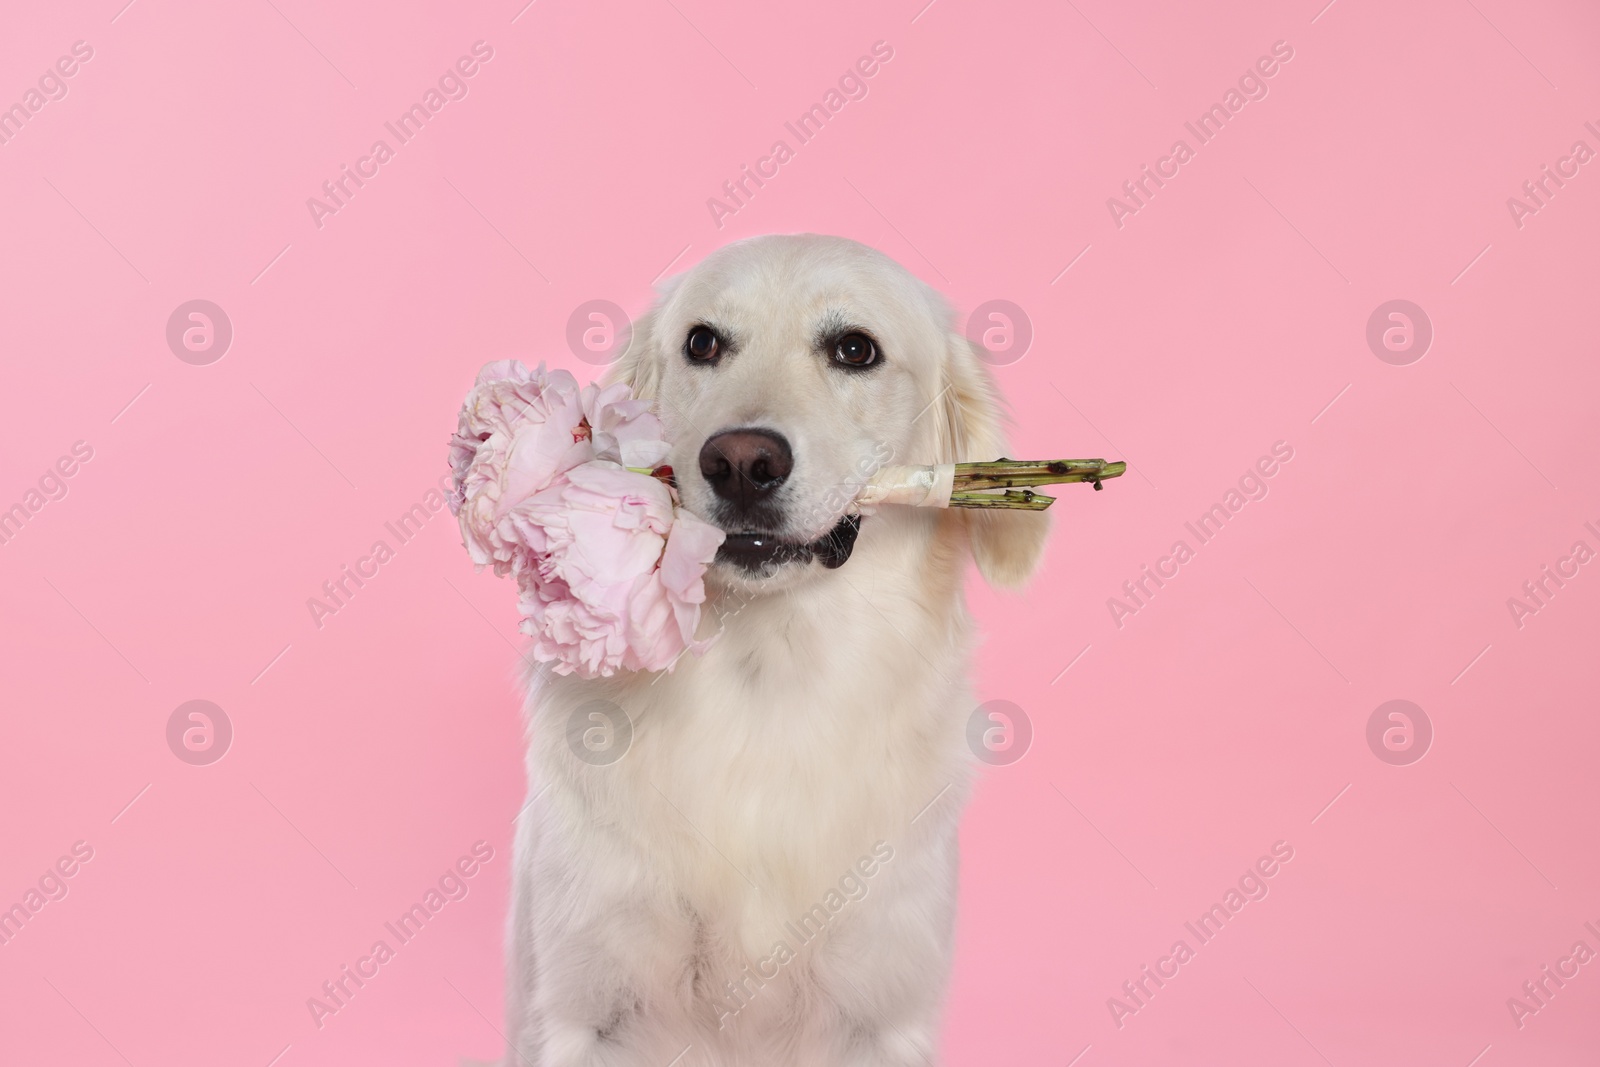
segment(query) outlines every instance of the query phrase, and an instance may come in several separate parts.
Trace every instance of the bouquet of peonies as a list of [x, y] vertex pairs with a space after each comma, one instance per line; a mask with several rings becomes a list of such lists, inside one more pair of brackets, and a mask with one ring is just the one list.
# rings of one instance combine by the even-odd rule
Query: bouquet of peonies
[[[591, 678], [626, 670], [670, 670], [684, 651], [702, 652], [707, 642], [694, 639], [705, 597], [704, 576], [726, 533], [682, 509], [666, 458], [669, 447], [648, 401], [634, 398], [626, 384], [580, 386], [570, 373], [506, 360], [485, 364], [463, 405], [449, 451], [454, 480], [449, 501], [474, 564], [517, 579], [522, 632], [533, 638], [533, 656], [559, 673]], [[887, 504], [1043, 510], [1054, 501], [1030, 488], [1046, 485], [1118, 477], [1126, 465], [1102, 460], [1065, 460], [1035, 463], [1001, 462], [885, 467], [862, 489], [853, 505], [856, 510]]]
[[691, 647], [705, 594], [703, 576], [725, 534], [677, 507], [675, 490], [653, 473], [667, 452], [659, 421], [626, 385], [580, 387], [570, 373], [509, 360], [486, 364], [464, 403], [449, 450], [454, 482], [450, 500], [473, 563], [517, 578], [522, 631], [533, 638], [533, 655], [560, 673], [607, 677], [619, 670], [661, 670]]

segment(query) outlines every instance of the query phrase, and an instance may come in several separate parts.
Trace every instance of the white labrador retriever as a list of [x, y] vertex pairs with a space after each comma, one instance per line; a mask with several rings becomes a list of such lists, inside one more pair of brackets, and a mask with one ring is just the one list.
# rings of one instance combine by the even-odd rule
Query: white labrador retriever
[[756, 237], [724, 248], [666, 286], [660, 304], [640, 322], [617, 375], [659, 405], [685, 507], [730, 532], [709, 575], [703, 634], [721, 632], [704, 656], [684, 655], [673, 672], [588, 681], [534, 673], [528, 698], [530, 803], [518, 822], [510, 942], [508, 1066], [926, 1065], [937, 1061], [941, 1005], [951, 960], [957, 881], [957, 829], [973, 764], [965, 730], [974, 706], [967, 679], [972, 634], [962, 590], [969, 553], [989, 582], [1015, 587], [1030, 575], [1048, 531], [1043, 514], [885, 508], [858, 520], [848, 513], [854, 491], [880, 464], [991, 460], [1006, 454], [993, 384], [940, 297], [887, 256], [848, 239], [801, 235]]

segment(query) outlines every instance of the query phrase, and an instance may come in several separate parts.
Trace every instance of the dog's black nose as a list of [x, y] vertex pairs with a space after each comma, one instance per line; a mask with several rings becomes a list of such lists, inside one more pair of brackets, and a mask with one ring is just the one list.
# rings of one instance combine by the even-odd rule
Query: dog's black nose
[[717, 433], [706, 441], [700, 452], [699, 461], [701, 473], [717, 496], [741, 509], [747, 509], [766, 501], [789, 476], [793, 467], [793, 456], [788, 442], [778, 433], [755, 429], [741, 429]]

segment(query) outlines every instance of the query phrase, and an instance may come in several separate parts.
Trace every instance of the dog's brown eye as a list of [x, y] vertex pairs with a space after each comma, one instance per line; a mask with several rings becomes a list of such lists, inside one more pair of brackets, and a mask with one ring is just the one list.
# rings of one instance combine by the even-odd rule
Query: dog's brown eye
[[720, 353], [720, 345], [716, 334], [709, 328], [703, 325], [694, 327], [689, 333], [686, 342], [685, 350], [689, 358], [698, 361], [709, 361], [715, 359]]
[[878, 358], [878, 351], [874, 342], [862, 333], [850, 333], [841, 338], [836, 345], [835, 357], [840, 363], [853, 367], [864, 367], [875, 363]]

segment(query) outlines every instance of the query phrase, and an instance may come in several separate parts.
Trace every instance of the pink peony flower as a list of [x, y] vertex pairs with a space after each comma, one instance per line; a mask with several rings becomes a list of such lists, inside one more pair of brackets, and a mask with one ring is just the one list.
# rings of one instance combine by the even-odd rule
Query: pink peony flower
[[491, 565], [499, 576], [513, 570], [519, 539], [508, 516], [512, 508], [574, 466], [593, 458], [592, 443], [578, 430], [584, 418], [577, 381], [565, 370], [547, 374], [542, 366], [531, 372], [518, 360], [487, 363], [462, 406], [457, 433], [451, 440], [450, 459], [454, 474], [450, 505], [457, 515], [470, 557], [478, 566]]
[[476, 565], [492, 565], [499, 576], [513, 569], [517, 537], [511, 512], [520, 502], [553, 483], [564, 472], [581, 463], [601, 458], [630, 467], [654, 468], [669, 450], [648, 402], [634, 399], [628, 386], [620, 383], [602, 390], [597, 384], [581, 388], [569, 372], [558, 369], [547, 373], [543, 365], [532, 371], [519, 361], [507, 360], [486, 364], [462, 407], [457, 435], [452, 436], [450, 458], [455, 477], [450, 503], [459, 520], [468, 551]]
[[693, 637], [705, 597], [703, 575], [724, 537], [723, 531], [675, 508], [675, 493], [650, 473], [665, 457], [669, 447], [648, 402], [634, 398], [627, 384], [581, 387], [567, 371], [530, 370], [517, 360], [486, 364], [465, 401], [449, 453], [454, 479], [450, 501], [472, 561], [518, 578], [523, 631], [533, 637], [535, 658], [554, 663], [556, 672], [605, 677], [619, 670], [667, 670], [686, 649], [703, 650]]
[[705, 597], [703, 575], [723, 539], [723, 531], [673, 507], [670, 490], [658, 479], [598, 460], [572, 469], [564, 478], [517, 509], [535, 565], [519, 573], [521, 630], [533, 638], [535, 658], [554, 662], [557, 673], [580, 673], [583, 677], [608, 676], [619, 670], [660, 670], [670, 667], [686, 649], [703, 650], [693, 637]]

